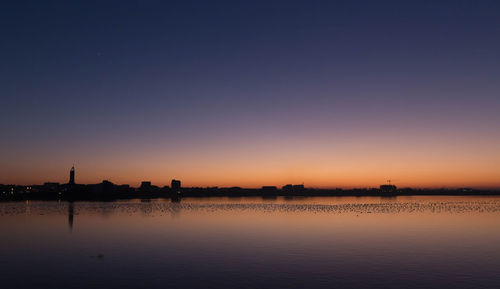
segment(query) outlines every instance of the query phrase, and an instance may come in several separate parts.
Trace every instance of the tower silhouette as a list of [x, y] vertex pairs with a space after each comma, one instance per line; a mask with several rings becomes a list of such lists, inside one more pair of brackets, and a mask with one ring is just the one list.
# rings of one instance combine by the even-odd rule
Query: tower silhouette
[[75, 170], [73, 165], [72, 168], [70, 170], [70, 176], [69, 183], [70, 185], [74, 185], [75, 183]]

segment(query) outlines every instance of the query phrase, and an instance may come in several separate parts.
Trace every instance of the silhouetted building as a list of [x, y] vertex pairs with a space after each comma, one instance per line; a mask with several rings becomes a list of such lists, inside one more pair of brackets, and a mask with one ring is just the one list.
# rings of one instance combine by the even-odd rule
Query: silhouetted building
[[130, 186], [128, 184], [125, 184], [121, 185], [115, 185], [115, 192], [118, 193], [129, 193], [131, 190]]
[[395, 185], [381, 185], [380, 187], [380, 191], [386, 193], [392, 193], [396, 192], [397, 188]]
[[111, 182], [107, 180], [103, 180], [102, 183], [96, 184], [94, 187], [94, 191], [97, 193], [114, 193], [115, 191], [115, 185]]
[[273, 193], [273, 194], [277, 193], [277, 187], [275, 186], [263, 186], [261, 189], [262, 192], [265, 193]]
[[144, 181], [142, 182], [141, 183], [141, 187], [140, 185], [139, 191], [147, 193], [152, 191], [151, 181]]
[[181, 187], [181, 181], [179, 180], [172, 179], [171, 184], [171, 188], [173, 193], [180, 193]]
[[59, 183], [55, 182], [45, 182], [43, 186], [43, 191], [46, 192], [58, 192], [59, 190]]
[[304, 186], [303, 184], [299, 185], [296, 185], [288, 184], [282, 187], [282, 191], [285, 193], [299, 193], [304, 191]]
[[73, 165], [72, 168], [70, 170], [70, 176], [69, 183], [67, 184], [71, 185], [74, 185], [75, 183], [75, 170]]

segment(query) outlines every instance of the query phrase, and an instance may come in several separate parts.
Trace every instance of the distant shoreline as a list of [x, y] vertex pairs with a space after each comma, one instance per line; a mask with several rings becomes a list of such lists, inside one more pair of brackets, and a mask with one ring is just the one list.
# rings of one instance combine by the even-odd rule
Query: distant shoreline
[[92, 201], [108, 201], [134, 199], [166, 199], [179, 200], [183, 198], [231, 197], [260, 197], [264, 199], [271, 199], [279, 197], [345, 197], [349, 196], [360, 197], [366, 196], [377, 197], [422, 196], [500, 196], [500, 190], [447, 189], [404, 189], [391, 192], [384, 192], [378, 189], [362, 189], [346, 190], [338, 189], [334, 190], [322, 189], [304, 189], [300, 191], [285, 191], [281, 190], [269, 191], [258, 189], [229, 188], [225, 189], [195, 188], [184, 188], [179, 192], [173, 192], [170, 190], [161, 190], [154, 192], [140, 192], [136, 191], [122, 192], [77, 192], [72, 191], [60, 192], [13, 193], [3, 192], [0, 195], [0, 201], [44, 200]]

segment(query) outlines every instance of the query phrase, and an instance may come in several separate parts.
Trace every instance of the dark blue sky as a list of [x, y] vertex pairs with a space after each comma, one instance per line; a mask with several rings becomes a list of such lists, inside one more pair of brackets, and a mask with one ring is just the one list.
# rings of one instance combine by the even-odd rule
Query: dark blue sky
[[[460, 164], [473, 161], [490, 169], [499, 167], [485, 162], [500, 142], [499, 132], [500, 2], [496, 1], [3, 1], [0, 5], [0, 30], [1, 128], [4, 138], [0, 144], [2, 182], [35, 182], [47, 177], [55, 178], [75, 162], [87, 171], [86, 181], [98, 181], [107, 176], [126, 182], [135, 182], [151, 173], [157, 182], [167, 181], [172, 173], [199, 185], [218, 183], [253, 184], [247, 176], [275, 175], [276, 181], [300, 181], [302, 177], [319, 186], [336, 184], [326, 181], [328, 174], [337, 172], [336, 161], [347, 155], [367, 154], [365, 159], [385, 158], [395, 150], [386, 148], [397, 143], [398, 156], [412, 160], [415, 150], [429, 153], [435, 158], [465, 139], [467, 145], [456, 150], [456, 157], [467, 156]], [[300, 167], [318, 166], [330, 172], [323, 177], [305, 176]], [[395, 160], [386, 164], [388, 174], [407, 169]], [[223, 167], [242, 171], [253, 166], [244, 175], [227, 178]], [[410, 180], [411, 170], [401, 176], [403, 182], [430, 185], [434, 183]], [[357, 144], [371, 142], [387, 145], [353, 149]], [[248, 159], [271, 163], [268, 168], [260, 168]], [[337, 179], [340, 185], [354, 185], [356, 180]], [[283, 175], [283, 160], [295, 171]], [[369, 167], [364, 161], [352, 160], [362, 168]], [[440, 165], [444, 165], [453, 156], [442, 157]], [[424, 146], [431, 140], [435, 141], [433, 150]], [[493, 183], [497, 175], [488, 175], [487, 182]], [[483, 151], [487, 155], [475, 156], [476, 151]], [[213, 174], [204, 175], [200, 166]], [[332, 163], [321, 163], [329, 156]], [[157, 170], [164, 170], [165, 180]], [[453, 185], [453, 181], [436, 182]]]

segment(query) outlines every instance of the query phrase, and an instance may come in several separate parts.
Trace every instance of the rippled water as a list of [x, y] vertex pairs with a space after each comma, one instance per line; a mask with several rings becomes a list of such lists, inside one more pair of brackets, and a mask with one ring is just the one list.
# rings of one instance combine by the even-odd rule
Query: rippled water
[[168, 200], [104, 202], [20, 202], [0, 203], [0, 287], [5, 288], [500, 288], [500, 197], [435, 197], [382, 198], [367, 197], [289, 198], [266, 199], [256, 198], [226, 198], [184, 199], [178, 204]]

